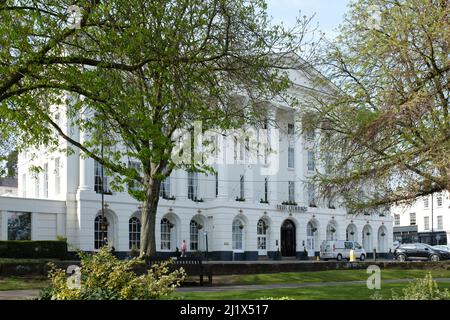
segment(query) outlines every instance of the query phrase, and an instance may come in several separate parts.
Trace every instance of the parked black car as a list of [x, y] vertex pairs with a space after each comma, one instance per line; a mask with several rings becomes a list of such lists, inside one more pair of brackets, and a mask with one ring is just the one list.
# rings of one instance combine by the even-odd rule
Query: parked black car
[[396, 248], [394, 254], [396, 259], [400, 261], [413, 260], [423, 260], [434, 261], [445, 260], [450, 259], [450, 252], [434, 248], [429, 245], [421, 243], [412, 243], [410, 244], [403, 244]]

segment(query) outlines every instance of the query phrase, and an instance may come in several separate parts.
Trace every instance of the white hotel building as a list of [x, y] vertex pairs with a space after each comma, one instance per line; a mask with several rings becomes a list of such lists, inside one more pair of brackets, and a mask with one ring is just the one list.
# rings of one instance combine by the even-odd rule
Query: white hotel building
[[[249, 156], [245, 143], [236, 139], [231, 135], [218, 137], [219, 151], [212, 155], [220, 164], [216, 164], [217, 176], [175, 170], [164, 184], [157, 214], [156, 239], [158, 254], [162, 256], [173, 255], [184, 239], [187, 243], [189, 251], [206, 251], [213, 260], [257, 260], [263, 257], [272, 257], [279, 250], [284, 257], [304, 258], [318, 253], [321, 242], [326, 239], [355, 240], [361, 243], [369, 254], [375, 249], [380, 254], [388, 252], [393, 240], [392, 220], [389, 215], [349, 216], [345, 209], [333, 206], [329, 201], [318, 201], [317, 195], [306, 185], [305, 180], [320, 165], [314, 156], [314, 134], [298, 135], [298, 113], [289, 106], [273, 102], [267, 108], [267, 117], [276, 122], [268, 122], [268, 132], [280, 132], [276, 138], [270, 133], [271, 144], [280, 143], [277, 151], [268, 155], [270, 167], [277, 163], [275, 172], [268, 172], [268, 165], [263, 161], [251, 164], [245, 163]], [[93, 159], [81, 157], [78, 150], [68, 156], [64, 153], [41, 150], [33, 158], [30, 153], [20, 153], [18, 167], [18, 197], [0, 197], [0, 240], [10, 239], [52, 240], [60, 236], [67, 237], [70, 248], [77, 248], [87, 251], [95, 251], [102, 243], [100, 224], [102, 218], [101, 183], [101, 168]], [[133, 246], [139, 246], [140, 218], [140, 204], [125, 192], [108, 192], [104, 196], [106, 204], [107, 234], [108, 242], [120, 255], [125, 256]], [[290, 74], [294, 84], [291, 92], [299, 97], [312, 87], [304, 74], [298, 72]], [[66, 126], [66, 130], [76, 139], [83, 139], [83, 134]], [[36, 175], [29, 170], [32, 165], [39, 166], [44, 170]], [[281, 205], [285, 201], [295, 205]], [[60, 121], [64, 123], [62, 114]]]

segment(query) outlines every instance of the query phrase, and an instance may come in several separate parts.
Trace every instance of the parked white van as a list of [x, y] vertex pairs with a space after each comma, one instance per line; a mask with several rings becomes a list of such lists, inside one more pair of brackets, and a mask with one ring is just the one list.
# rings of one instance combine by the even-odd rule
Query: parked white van
[[354, 250], [355, 259], [359, 259], [360, 261], [364, 261], [367, 255], [363, 247], [359, 243], [354, 241], [334, 240], [327, 241], [323, 241], [320, 247], [320, 259], [326, 260], [331, 259], [336, 259], [340, 261], [343, 259], [350, 259], [350, 250]]

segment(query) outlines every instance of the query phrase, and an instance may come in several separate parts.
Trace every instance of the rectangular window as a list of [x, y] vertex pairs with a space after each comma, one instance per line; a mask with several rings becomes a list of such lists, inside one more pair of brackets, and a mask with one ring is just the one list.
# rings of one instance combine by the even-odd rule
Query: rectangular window
[[394, 217], [394, 222], [395, 226], [400, 226], [400, 214], [395, 214]]
[[169, 176], [161, 182], [160, 189], [160, 197], [166, 199], [171, 197], [171, 181], [170, 176]]
[[197, 251], [199, 247], [199, 234], [198, 225], [195, 221], [191, 221], [190, 226], [190, 250], [193, 251]]
[[430, 228], [430, 218], [428, 217], [424, 217], [424, 230], [429, 230]]
[[44, 195], [43, 193], [44, 198], [48, 198], [48, 186], [49, 188], [48, 181], [48, 163], [45, 163], [44, 166], [44, 170], [43, 175], [44, 173], [43, 181], [44, 187], [43, 185], [44, 191], [43, 189]]
[[288, 168], [294, 168], [294, 160], [295, 162], [294, 155], [294, 149], [293, 147], [289, 147], [288, 150]]
[[294, 135], [294, 130], [295, 132], [294, 125], [294, 124], [288, 124], [288, 135]]
[[308, 156], [307, 167], [308, 171], [314, 171], [315, 169], [315, 155], [313, 151], [308, 151]]
[[58, 157], [59, 158], [55, 158], [54, 162], [55, 168], [54, 172], [55, 176], [55, 195], [59, 195], [60, 193], [61, 178], [60, 177], [60, 158]]
[[95, 161], [94, 165], [95, 177], [94, 185], [94, 189], [96, 193], [102, 193], [102, 192], [107, 194], [110, 193], [108, 185], [108, 178], [104, 169], [102, 165], [96, 161]]
[[443, 227], [443, 216], [437, 216], [437, 229], [441, 230], [445, 229]]
[[294, 203], [295, 201], [295, 182], [293, 181], [289, 181], [288, 184], [288, 193], [289, 199], [287, 200], [291, 203]]
[[26, 197], [26, 187], [27, 189], [26, 180], [26, 174], [22, 174], [22, 197]]
[[31, 240], [31, 213], [27, 212], [9, 212], [7, 216], [8, 217], [7, 224], [7, 240]]
[[310, 207], [316, 207], [315, 190], [315, 188], [313, 184], [312, 183], [308, 183], [308, 188], [307, 186], [308, 192], [308, 202]]
[[264, 200], [267, 204], [268, 200], [268, 178], [265, 178], [264, 187]]
[[416, 225], [416, 213], [410, 213], [410, 225]]
[[196, 172], [189, 171], [188, 174], [188, 199], [195, 200], [197, 200], [198, 196], [198, 173]]
[[424, 202], [424, 208], [429, 208], [429, 200], [427, 195], [423, 200]]
[[219, 184], [218, 173], [216, 173], [215, 176], [215, 195], [216, 199], [218, 197], [219, 189]]
[[436, 198], [437, 200], [437, 207], [442, 207], [443, 201], [443, 197], [441, 193], [438, 193]]
[[[138, 161], [133, 160], [129, 160], [128, 163], [128, 168], [133, 169], [135, 169], [140, 176], [142, 177], [142, 174], [143, 172], [141, 163]], [[141, 183], [137, 181], [133, 180], [133, 181], [128, 182], [128, 189], [131, 190], [142, 190], [143, 187]]]
[[311, 130], [306, 131], [306, 136], [307, 140], [314, 140], [315, 136], [315, 132], [312, 128]]
[[237, 163], [238, 155], [238, 142], [237, 137], [234, 137], [234, 162]]
[[39, 179], [40, 180], [38, 175], [36, 175], [35, 178], [35, 197], [38, 198], [39, 198], [40, 194], [40, 183]]
[[240, 199], [245, 199], [245, 180], [244, 175], [241, 175], [240, 178]]

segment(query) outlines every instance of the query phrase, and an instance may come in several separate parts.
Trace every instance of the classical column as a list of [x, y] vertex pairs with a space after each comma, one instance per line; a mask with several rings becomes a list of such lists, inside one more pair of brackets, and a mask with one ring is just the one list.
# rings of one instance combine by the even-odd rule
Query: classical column
[[[267, 142], [271, 149], [268, 158], [268, 166], [263, 165], [264, 170], [262, 170], [263, 175], [267, 175], [269, 180], [269, 202], [274, 205], [275, 205], [282, 201], [278, 196], [278, 190], [281, 184], [276, 181], [280, 178], [279, 172], [280, 168], [279, 159], [280, 152], [279, 147], [279, 135], [278, 130], [276, 127], [277, 115], [277, 111], [276, 107], [268, 105], [268, 124], [267, 131], [268, 135]], [[287, 200], [287, 194], [286, 197]]]
[[227, 137], [223, 135], [220, 143], [220, 148], [218, 158], [217, 168], [218, 178], [218, 200], [227, 201], [229, 197], [228, 192], [228, 166], [231, 160], [233, 159], [229, 157], [233, 154], [226, 149], [228, 148]]
[[[80, 163], [79, 168], [79, 183], [78, 190], [92, 190], [92, 187], [94, 179], [94, 162], [91, 158], [87, 158], [83, 156], [81, 150], [79, 160]], [[80, 132], [80, 143], [83, 144], [87, 139], [87, 133], [83, 131], [84, 132]]]
[[188, 176], [186, 171], [179, 169], [181, 170], [177, 170], [176, 174], [176, 178], [177, 179], [172, 179], [171, 183], [174, 180], [176, 181], [176, 195], [175, 195], [177, 200], [186, 200], [187, 198], [187, 191], [188, 193], [187, 186], [187, 180]]
[[305, 191], [302, 181], [304, 177], [304, 169], [305, 165], [303, 159], [304, 154], [303, 149], [302, 137], [301, 132], [301, 120], [299, 111], [294, 111], [294, 144], [295, 176], [295, 196], [296, 202], [300, 205], [304, 205], [307, 201], [305, 197], [306, 192]]
[[8, 223], [7, 214], [9, 212], [5, 211], [0, 211], [0, 240], [7, 240]]

